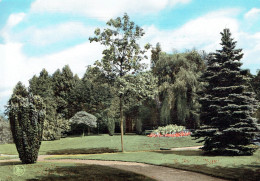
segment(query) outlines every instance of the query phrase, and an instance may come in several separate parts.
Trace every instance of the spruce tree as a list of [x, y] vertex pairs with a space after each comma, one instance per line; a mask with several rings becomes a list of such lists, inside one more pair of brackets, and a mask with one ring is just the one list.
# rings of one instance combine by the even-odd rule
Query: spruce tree
[[207, 84], [201, 99], [200, 97], [201, 109], [200, 119], [203, 125], [193, 136], [197, 139], [204, 138], [198, 142], [204, 142], [204, 146], [201, 148], [207, 153], [221, 155], [251, 155], [255, 151], [255, 147], [250, 147], [251, 142], [257, 131], [256, 119], [252, 117], [257, 108], [257, 100], [255, 99], [255, 95], [251, 90], [249, 86], [249, 81], [248, 70], [241, 70], [240, 68], [242, 64], [240, 61], [243, 56], [242, 49], [236, 49], [236, 43], [231, 36], [230, 29], [225, 29], [221, 34], [222, 38], [220, 44], [223, 48], [209, 55], [208, 65], [207, 70], [202, 77]]

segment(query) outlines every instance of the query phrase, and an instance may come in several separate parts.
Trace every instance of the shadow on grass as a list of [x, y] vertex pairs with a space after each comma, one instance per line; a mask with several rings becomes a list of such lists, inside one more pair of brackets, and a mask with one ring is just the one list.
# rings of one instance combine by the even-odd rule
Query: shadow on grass
[[26, 179], [29, 181], [36, 181], [34, 180], [41, 181], [65, 181], [63, 180], [70, 181], [75, 181], [73, 180], [82, 181], [100, 181], [98, 180], [107, 181], [144, 181], [154, 181], [153, 179], [142, 175], [136, 174], [132, 172], [129, 172], [118, 169], [105, 166], [95, 165], [88, 165], [76, 164], [79, 166], [71, 166], [57, 167], [54, 169], [48, 171], [48, 175], [42, 176], [37, 176], [36, 178], [32, 179]]
[[[22, 162], [20, 161], [10, 161], [6, 162], [0, 162], [0, 166], [7, 166], [10, 165], [8, 166], [13, 165], [22, 165]], [[1, 179], [0, 178], [0, 180], [1, 180]]]
[[102, 148], [92, 148], [88, 149], [70, 149], [56, 150], [52, 150], [46, 153], [49, 155], [63, 155], [80, 154], [92, 154], [109, 153], [115, 153], [120, 151], [118, 149]]
[[170, 150], [167, 150], [163, 151], [155, 151], [153, 152], [164, 154], [172, 154], [186, 156], [203, 156], [203, 151], [197, 150], [177, 150], [179, 151], [173, 150], [175, 151]]
[[[176, 163], [174, 164], [165, 164], [161, 165], [164, 166], [174, 168], [191, 171], [197, 172], [205, 174], [216, 177], [232, 180], [247, 181], [256, 181], [260, 180], [260, 170], [259, 168], [255, 169], [247, 168], [244, 166], [237, 166], [233, 168], [221, 166], [210, 167], [206, 164], [196, 165], [195, 164], [189, 165], [185, 165]], [[251, 166], [254, 167], [256, 166]]]

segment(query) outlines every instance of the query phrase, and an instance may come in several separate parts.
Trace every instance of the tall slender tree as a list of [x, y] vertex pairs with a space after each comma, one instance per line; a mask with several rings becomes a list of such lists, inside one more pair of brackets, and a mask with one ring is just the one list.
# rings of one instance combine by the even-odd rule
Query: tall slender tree
[[71, 91], [75, 85], [75, 81], [77, 80], [77, 77], [74, 77], [69, 65], [65, 65], [62, 69], [62, 71], [59, 70], [59, 69], [54, 73], [52, 77], [53, 83], [54, 94], [56, 99], [57, 105], [57, 113], [61, 114], [64, 119], [69, 119], [71, 115], [72, 116], [73, 116], [69, 111], [69, 106], [68, 106], [70, 94]]
[[120, 109], [120, 117], [121, 139], [121, 143], [122, 151], [124, 151], [123, 142], [123, 107], [125, 95], [125, 87], [128, 82], [124, 77], [128, 74], [134, 74], [140, 71], [144, 68], [144, 64], [140, 63], [143, 58], [148, 58], [143, 54], [151, 47], [148, 43], [143, 50], [142, 50], [137, 42], [144, 34], [144, 30], [131, 21], [128, 15], [124, 14], [123, 18], [117, 17], [119, 18], [109, 20], [106, 25], [110, 26], [102, 31], [98, 28], [95, 31], [95, 37], [90, 37], [90, 42], [94, 41], [99, 42], [107, 47], [103, 52], [103, 57], [101, 61], [95, 62], [96, 66], [100, 67], [103, 72], [110, 80], [112, 86], [116, 87], [117, 91], [117, 95], [120, 101], [119, 105]]
[[35, 163], [37, 159], [41, 143], [43, 130], [43, 125], [45, 117], [45, 107], [42, 99], [38, 96], [33, 96], [33, 94], [28, 92], [24, 85], [19, 81], [14, 89], [13, 93], [10, 99], [9, 99], [6, 112], [8, 116], [10, 123], [12, 133], [14, 142], [16, 146], [21, 161], [26, 164]]
[[251, 155], [255, 150], [255, 148], [249, 146], [257, 130], [256, 121], [252, 116], [256, 110], [258, 105], [254, 94], [249, 87], [249, 79], [247, 70], [241, 70], [240, 67], [242, 64], [240, 61], [243, 56], [242, 49], [236, 49], [236, 43], [231, 36], [230, 29], [224, 29], [221, 33], [221, 43], [222, 49], [210, 54], [208, 64], [207, 70], [204, 74], [203, 77], [207, 84], [204, 91], [204, 95], [199, 99], [202, 106], [200, 119], [204, 125], [193, 135], [196, 138], [204, 138], [199, 142], [204, 142], [202, 149], [207, 153], [225, 155]]
[[38, 76], [33, 76], [33, 78], [29, 80], [29, 89], [34, 95], [38, 95], [43, 99], [44, 103], [46, 106], [46, 119], [44, 123], [43, 138], [43, 140], [55, 140], [59, 134], [58, 132], [57, 117], [56, 109], [57, 107], [55, 100], [54, 95], [51, 78], [48, 73], [47, 70], [43, 69], [40, 73], [40, 75]]

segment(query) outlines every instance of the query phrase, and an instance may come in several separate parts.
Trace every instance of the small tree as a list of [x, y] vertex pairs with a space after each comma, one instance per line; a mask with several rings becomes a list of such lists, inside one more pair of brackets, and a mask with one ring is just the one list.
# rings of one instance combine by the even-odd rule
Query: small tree
[[[107, 24], [110, 28], [104, 29], [102, 33], [98, 27], [95, 31], [96, 37], [90, 38], [90, 42], [94, 41], [99, 42], [107, 47], [103, 52], [103, 57], [101, 61], [95, 63], [103, 72], [110, 80], [111, 85], [117, 89], [117, 95], [119, 98], [120, 120], [121, 138], [121, 142], [122, 152], [124, 151], [123, 144], [123, 133], [124, 135], [123, 126], [123, 108], [124, 102], [126, 95], [126, 85], [129, 83], [125, 77], [129, 74], [134, 74], [142, 70], [145, 66], [140, 62], [144, 58], [148, 58], [144, 54], [150, 47], [149, 43], [146, 45], [144, 50], [142, 50], [137, 42], [144, 34], [143, 29], [138, 26], [132, 21], [130, 21], [128, 14], [124, 14], [123, 18], [117, 17], [119, 18], [108, 20]], [[136, 86], [132, 87], [133, 91]]]
[[38, 157], [38, 152], [40, 148], [42, 137], [43, 131], [43, 127], [45, 116], [45, 107], [42, 99], [38, 96], [33, 96], [32, 93], [28, 93], [28, 92], [21, 82], [18, 82], [8, 103], [6, 112], [9, 117], [10, 124], [14, 142], [18, 151], [20, 160], [25, 164], [35, 163]]
[[96, 127], [97, 125], [97, 118], [95, 116], [84, 111], [81, 111], [77, 113], [68, 121], [72, 124], [79, 125], [82, 127], [82, 134], [84, 137], [85, 127], [89, 128], [88, 129], [88, 135], [90, 131], [91, 126], [92, 127]]

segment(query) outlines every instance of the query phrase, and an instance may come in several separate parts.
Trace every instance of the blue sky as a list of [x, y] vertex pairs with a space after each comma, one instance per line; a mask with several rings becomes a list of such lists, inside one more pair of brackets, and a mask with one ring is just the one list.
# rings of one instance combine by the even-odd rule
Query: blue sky
[[38, 74], [44, 67], [52, 74], [57, 68], [61, 68], [68, 63], [75, 74], [82, 76], [87, 65], [91, 65], [96, 60], [101, 58], [102, 47], [96, 43], [89, 44], [88, 38], [93, 35], [95, 27], [104, 27], [107, 20], [123, 15], [126, 12], [135, 23], [143, 27], [146, 33], [140, 42], [141, 46], [148, 42], [154, 45], [160, 41], [163, 51], [171, 53], [174, 49], [180, 52], [194, 48], [209, 52], [219, 49], [220, 36], [219, 32], [226, 28], [230, 28], [234, 38], [238, 41], [237, 46], [243, 49], [244, 54], [243, 63], [243, 68], [248, 68], [254, 75], [260, 67], [260, 0], [165, 0], [57, 0], [0, 0], [0, 84], [0, 113], [4, 110], [3, 106], [11, 95], [13, 88], [18, 81], [22, 81], [26, 85], [28, 85], [28, 81], [34, 74]]

